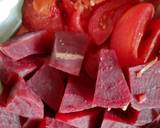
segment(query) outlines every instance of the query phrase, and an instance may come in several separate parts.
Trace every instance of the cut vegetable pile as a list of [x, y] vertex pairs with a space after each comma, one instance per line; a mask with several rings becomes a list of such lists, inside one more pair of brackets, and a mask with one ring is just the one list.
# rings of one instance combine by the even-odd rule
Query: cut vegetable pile
[[160, 32], [160, 0], [64, 0], [25, 0], [22, 11], [23, 17], [23, 24], [13, 37], [0, 45], [0, 128], [160, 128]]

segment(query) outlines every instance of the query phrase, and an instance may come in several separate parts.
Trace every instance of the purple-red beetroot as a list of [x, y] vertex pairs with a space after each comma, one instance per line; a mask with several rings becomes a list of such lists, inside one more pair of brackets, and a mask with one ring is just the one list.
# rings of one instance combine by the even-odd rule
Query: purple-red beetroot
[[14, 113], [23, 117], [32, 118], [43, 118], [44, 114], [43, 109], [43, 104], [39, 97], [28, 87], [27, 86], [25, 82], [22, 78], [20, 78], [11, 90], [10, 94], [7, 101], [7, 104], [4, 109], [8, 111], [9, 112]]
[[88, 46], [89, 40], [87, 36], [83, 33], [67, 32], [56, 32], [55, 35], [55, 41], [54, 45], [51, 59], [50, 64], [52, 66], [55, 68], [63, 71], [73, 75], [79, 75], [79, 73], [81, 69], [82, 62], [84, 58], [84, 55]]
[[68, 113], [73, 112], [82, 111], [86, 109], [88, 109], [92, 107], [92, 103], [93, 99], [94, 91], [95, 88], [93, 80], [88, 76], [87, 75], [86, 73], [82, 72], [80, 75], [80, 77], [72, 76], [70, 76], [66, 87], [64, 95], [62, 99], [61, 105], [59, 111], [61, 113]]
[[57, 119], [61, 120], [68, 123], [69, 124], [75, 126], [77, 128], [96, 128], [98, 127], [99, 119], [101, 119], [102, 114], [103, 110], [99, 108], [95, 108], [91, 109], [79, 112], [71, 113], [62, 114], [64, 113], [57, 113], [56, 118]]
[[47, 117], [43, 119], [41, 123], [39, 128], [77, 128], [73, 126], [59, 120], [55, 119], [52, 119]]
[[[159, 69], [160, 65], [160, 61], [158, 61], [154, 64], [151, 63], [147, 65], [141, 65], [134, 67], [133, 67], [129, 69], [129, 73], [130, 85], [132, 97], [132, 102], [131, 100], [132, 107], [138, 110], [148, 109], [155, 108], [159, 108], [160, 106], [160, 99], [159, 101], [160, 93], [160, 71]], [[147, 67], [151, 64], [152, 64], [149, 68]]]
[[47, 31], [39, 31], [37, 32], [33, 32], [27, 33], [23, 35], [16, 37], [5, 43], [0, 46], [0, 51], [6, 55], [7, 56], [11, 58], [15, 61], [19, 60], [30, 55], [38, 54], [42, 54], [49, 53], [51, 51], [52, 45], [52, 38]]
[[22, 128], [39, 128], [39, 127], [41, 120], [35, 119], [27, 119], [27, 121], [23, 124]]
[[21, 128], [20, 120], [19, 116], [13, 114], [8, 112], [1, 109], [0, 110], [0, 128]]
[[64, 75], [61, 71], [54, 69], [54, 68], [47, 65], [43, 65], [33, 76], [32, 78], [27, 81], [27, 85], [45, 102], [52, 108], [56, 111], [58, 110], [60, 103], [64, 93]]
[[94, 106], [97, 106], [107, 108], [123, 108], [123, 107], [128, 105], [130, 101], [130, 92], [126, 81], [122, 71], [118, 63], [118, 61], [115, 52], [111, 50], [103, 49], [102, 49], [100, 53], [99, 62], [99, 66], [97, 79], [95, 91], [93, 103]]
[[128, 111], [123, 111], [119, 109], [111, 110], [110, 112], [106, 111], [104, 115], [104, 118], [102, 123], [101, 128], [136, 128], [136, 127], [132, 125], [136, 122], [139, 112], [138, 112], [130, 107], [126, 110]]

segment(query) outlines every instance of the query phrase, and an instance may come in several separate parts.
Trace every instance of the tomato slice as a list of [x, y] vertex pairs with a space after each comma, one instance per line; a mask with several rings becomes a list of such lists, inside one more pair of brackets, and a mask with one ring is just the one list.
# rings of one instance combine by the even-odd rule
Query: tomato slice
[[61, 15], [60, 11], [55, 2], [56, 1], [50, 0], [27, 0], [24, 2], [23, 13], [23, 20], [24, 26], [28, 28], [30, 30], [34, 30], [32, 31], [46, 29], [50, 31], [58, 31], [63, 29], [63, 25], [61, 17]]
[[120, 17], [127, 9], [131, 7], [131, 4], [125, 4], [130, 2], [125, 0], [119, 0], [117, 1], [108, 1], [103, 4], [100, 6], [95, 10], [94, 11], [92, 16], [89, 21], [89, 24], [88, 29], [89, 33], [97, 45], [101, 45], [110, 35], [112, 31], [115, 24]]
[[154, 12], [154, 8], [152, 4], [144, 3], [137, 5], [128, 10], [121, 18], [116, 25], [112, 36], [111, 43], [111, 48], [115, 50], [116, 52], [120, 63], [122, 67], [134, 65], [137, 63], [140, 63], [140, 61], [138, 58], [138, 49], [142, 38], [147, 24], [153, 16]]

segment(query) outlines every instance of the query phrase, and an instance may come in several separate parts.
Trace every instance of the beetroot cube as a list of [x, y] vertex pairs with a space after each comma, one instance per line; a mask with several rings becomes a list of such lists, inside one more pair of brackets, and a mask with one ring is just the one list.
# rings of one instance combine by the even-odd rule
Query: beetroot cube
[[130, 68], [129, 70], [130, 88], [131, 88], [132, 100], [131, 105], [132, 103], [132, 107], [138, 110], [148, 109], [155, 108], [159, 108], [160, 106], [160, 99], [159, 101], [160, 93], [160, 69], [159, 71], [160, 65], [160, 61], [158, 61], [153, 64], [152, 62], [146, 65], [142, 65]]
[[88, 77], [86, 73], [81, 73], [80, 77], [72, 76], [70, 76], [67, 84], [63, 98], [61, 104], [59, 111], [61, 113], [68, 113], [73, 112], [82, 111], [86, 109], [88, 109], [92, 107], [92, 104], [94, 92], [94, 84], [93, 80]]
[[62, 97], [64, 93], [64, 74], [58, 70], [54, 69], [54, 68], [47, 65], [43, 65], [33, 76], [32, 78], [27, 81], [28, 86], [46, 103], [52, 108], [56, 111], [58, 110]]
[[99, 119], [101, 119], [102, 111], [103, 113], [102, 109], [96, 108], [92, 109], [91, 109], [79, 112], [71, 113], [67, 113], [65, 114], [59, 113], [56, 115], [56, 119], [58, 119], [68, 123], [69, 124], [74, 126], [78, 128], [97, 128], [98, 122], [99, 124]]
[[41, 123], [39, 128], [77, 128], [75, 127], [70, 125], [64, 122], [54, 119], [48, 118], [47, 117], [44, 119], [43, 120]]
[[16, 61], [17, 60], [21, 59], [30, 55], [36, 54], [49, 53], [47, 52], [51, 51], [52, 43], [52, 37], [49, 36], [48, 32], [44, 31], [41, 31], [37, 32], [33, 32], [27, 33], [23, 35], [17, 37], [5, 43], [0, 46], [0, 51], [4, 53], [7, 56], [11, 58]]
[[79, 74], [81, 67], [82, 62], [84, 58], [84, 55], [86, 51], [88, 45], [88, 41], [89, 41], [87, 37], [84, 33], [66, 32], [56, 32], [55, 35], [55, 41], [54, 46], [50, 63], [50, 65], [58, 69], [71, 74], [75, 75], [79, 75]]
[[134, 126], [132, 126], [136, 121], [139, 114], [140, 113], [130, 107], [126, 110], [128, 111], [123, 111], [119, 109], [112, 110], [108, 112], [107, 110], [105, 113], [104, 118], [102, 123], [101, 128], [137, 128]]
[[129, 104], [130, 100], [130, 92], [127, 83], [125, 79], [122, 71], [118, 63], [116, 55], [114, 51], [102, 49], [100, 53], [100, 56], [98, 73], [96, 85], [94, 97], [93, 104], [96, 106], [107, 108], [121, 108]]
[[32, 118], [43, 118], [44, 113], [43, 112], [43, 104], [39, 97], [33, 92], [32, 91], [29, 87], [27, 87], [25, 82], [24, 80], [20, 78], [18, 82], [16, 84], [12, 89], [9, 96], [7, 105], [5, 106], [5, 110], [10, 111], [8, 112], [14, 113], [23, 117]]
[[0, 128], [21, 128], [20, 120], [19, 116], [13, 114], [8, 112], [1, 109], [0, 110]]

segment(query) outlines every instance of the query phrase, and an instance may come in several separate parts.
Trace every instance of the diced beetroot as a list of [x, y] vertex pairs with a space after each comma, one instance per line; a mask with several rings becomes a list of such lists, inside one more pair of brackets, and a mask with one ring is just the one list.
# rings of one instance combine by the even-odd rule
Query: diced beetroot
[[0, 110], [0, 128], [21, 128], [20, 120], [19, 116], [13, 114], [8, 112], [1, 109]]
[[113, 32], [111, 40], [111, 48], [115, 50], [117, 54], [120, 64], [123, 67], [130, 66], [141, 63], [141, 60], [139, 60], [138, 55], [138, 49], [141, 42], [141, 40], [145, 31], [147, 23], [150, 21], [154, 14], [154, 8], [152, 4], [147, 3], [143, 3], [135, 6], [128, 10], [120, 19], [117, 23]]
[[61, 18], [61, 13], [58, 7], [57, 6], [57, 2], [54, 0], [26, 0], [24, 1], [23, 12], [23, 23], [28, 29], [32, 31], [43, 30], [49, 30], [51, 32], [59, 31], [63, 29], [63, 22]]
[[40, 98], [52, 108], [56, 111], [58, 110], [60, 103], [64, 93], [64, 74], [61, 72], [55, 69], [54, 68], [47, 65], [43, 65], [33, 76], [32, 78], [27, 81], [27, 84]]
[[156, 61], [156, 59], [145, 65], [141, 65], [134, 67], [130, 68], [129, 70], [130, 88], [131, 88], [132, 100], [131, 105], [132, 103], [132, 107], [138, 110], [148, 109], [155, 108], [159, 108], [160, 106], [160, 99], [159, 101], [160, 94], [160, 90], [159, 86], [160, 80], [160, 71], [159, 69], [160, 65], [160, 61]]
[[59, 113], [56, 115], [56, 119], [58, 119], [68, 123], [69, 124], [74, 126], [78, 128], [97, 128], [98, 122], [99, 124], [99, 120], [101, 117], [102, 113], [102, 109], [97, 108], [93, 108], [95, 109], [92, 109], [84, 111], [74, 113], [70, 113], [66, 114]]
[[17, 73], [20, 77], [24, 77], [31, 73], [32, 72], [37, 68], [37, 66], [31, 58], [26, 58], [15, 62], [11, 59], [5, 56], [3, 56], [3, 60], [1, 62], [4, 66], [5, 68], [13, 72]]
[[16, 61], [21, 59], [30, 55], [37, 54], [42, 54], [49, 53], [51, 51], [52, 45], [52, 39], [53, 37], [46, 31], [40, 31], [36, 32], [33, 32], [27, 33], [23, 35], [16, 37], [5, 43], [0, 46], [0, 51], [4, 53], [7, 56], [11, 58]]
[[81, 69], [81, 65], [84, 58], [84, 55], [86, 51], [88, 44], [89, 40], [87, 36], [83, 33], [67, 32], [56, 32], [55, 35], [55, 41], [54, 46], [50, 63], [50, 65], [58, 69], [71, 74], [75, 75], [79, 75], [79, 73]]
[[115, 52], [111, 50], [103, 49], [102, 49], [100, 53], [99, 62], [99, 66], [97, 79], [95, 91], [93, 103], [95, 107], [96, 106], [107, 108], [122, 108], [130, 103], [130, 92], [126, 81], [122, 71], [118, 63], [118, 61]]
[[18, 79], [18, 75], [15, 73], [6, 69], [1, 65], [0, 70], [0, 104], [1, 106], [5, 106], [7, 102], [8, 97], [10, 93], [10, 91], [14, 85], [17, 81]]
[[40, 120], [36, 119], [27, 119], [27, 121], [23, 124], [22, 128], [39, 128]]
[[122, 128], [120, 127], [125, 128], [137, 128], [131, 125], [134, 124], [136, 122], [139, 112], [135, 110], [130, 107], [126, 110], [128, 111], [123, 111], [119, 109], [111, 110], [110, 112], [106, 111], [104, 117], [101, 127], [102, 128], [120, 128], [118, 127]]
[[5, 106], [5, 110], [10, 111], [8, 112], [14, 113], [23, 117], [32, 118], [43, 118], [44, 115], [43, 110], [43, 104], [39, 97], [34, 93], [32, 91], [29, 87], [27, 87], [25, 82], [21, 77], [18, 82], [16, 84], [12, 89], [10, 93], [10, 95], [8, 99], [7, 105]]
[[137, 120], [134, 124], [134, 125], [138, 126], [142, 126], [150, 123], [155, 119], [156, 119], [159, 114], [159, 112], [157, 112], [153, 109], [143, 109], [145, 110], [141, 110], [139, 113]]
[[93, 80], [88, 77], [86, 73], [81, 73], [80, 77], [72, 76], [70, 76], [67, 84], [63, 98], [61, 104], [59, 111], [61, 113], [68, 113], [73, 112], [82, 111], [86, 109], [92, 108], [92, 104], [94, 92], [94, 88], [95, 89]]
[[139, 127], [127, 124], [114, 121], [110, 120], [103, 120], [101, 128], [137, 128]]
[[40, 127], [38, 128], [77, 128], [73, 126], [59, 120], [55, 119], [52, 119], [47, 117], [44, 119], [43, 120], [41, 123]]

